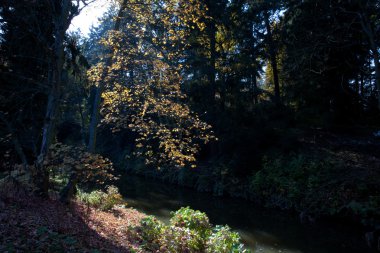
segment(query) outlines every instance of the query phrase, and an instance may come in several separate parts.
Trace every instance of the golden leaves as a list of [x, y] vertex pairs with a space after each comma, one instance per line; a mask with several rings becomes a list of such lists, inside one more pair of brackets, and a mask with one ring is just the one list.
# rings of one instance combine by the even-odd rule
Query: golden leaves
[[122, 129], [128, 129], [136, 133], [138, 137], [135, 139], [136, 155], [144, 156], [147, 163], [159, 164], [168, 164], [178, 167], [194, 164], [201, 143], [205, 143], [214, 138], [209, 125], [201, 121], [197, 115], [185, 104], [186, 97], [181, 90], [182, 78], [181, 74], [185, 64], [183, 60], [191, 30], [196, 28], [204, 29], [205, 9], [198, 0], [167, 0], [163, 1], [153, 0], [147, 0], [142, 4], [136, 0], [131, 0], [127, 10], [124, 14], [121, 31], [110, 31], [108, 37], [101, 42], [112, 50], [112, 64], [109, 68], [106, 76], [98, 76], [104, 66], [100, 64], [89, 71], [90, 80], [107, 83], [108, 89], [102, 94], [103, 104], [101, 111], [103, 118], [102, 122], [111, 125], [114, 131]]

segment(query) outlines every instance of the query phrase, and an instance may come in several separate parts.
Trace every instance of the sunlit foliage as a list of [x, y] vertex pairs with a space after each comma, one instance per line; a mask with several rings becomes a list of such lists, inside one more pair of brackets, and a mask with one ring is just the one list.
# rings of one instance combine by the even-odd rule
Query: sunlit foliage
[[[121, 27], [119, 31], [111, 31], [101, 43], [112, 52], [112, 64], [108, 67], [103, 61], [99, 63], [89, 71], [90, 80], [96, 83], [105, 82], [106, 89], [103, 95], [103, 106], [101, 112], [103, 116], [102, 123], [111, 124], [114, 131], [129, 129], [137, 133], [135, 155], [141, 155], [145, 157], [147, 163], [153, 163], [160, 166], [164, 164], [179, 167], [190, 165], [194, 166], [195, 156], [199, 149], [201, 143], [206, 143], [214, 138], [209, 125], [199, 119], [197, 115], [191, 111], [185, 103], [187, 98], [181, 90], [184, 52], [187, 46], [187, 38], [193, 28], [204, 29], [205, 24], [199, 18], [205, 16], [204, 9], [198, 1], [180, 1], [176, 0], [164, 1], [151, 1], [139, 3], [133, 1], [129, 3], [121, 21]], [[105, 67], [108, 74], [103, 77]]]
[[214, 226], [210, 224], [209, 219], [205, 213], [199, 211], [193, 210], [188, 207], [183, 207], [177, 211], [171, 213], [172, 217], [168, 226], [164, 224], [152, 216], [142, 219], [141, 224], [136, 229], [136, 237], [144, 242], [142, 248], [151, 252], [168, 252], [172, 253], [179, 252], [187, 252], [192, 253], [203, 252], [212, 253], [216, 252], [225, 253], [248, 253], [252, 251], [245, 249], [240, 237], [238, 233], [234, 232], [227, 226]]
[[118, 188], [114, 186], [108, 186], [106, 192], [99, 190], [92, 191], [88, 193], [83, 191], [79, 189], [77, 195], [77, 199], [81, 202], [87, 205], [87, 207], [94, 207], [100, 210], [107, 211], [111, 210], [114, 206], [126, 204], [126, 203], [123, 199], [122, 195], [119, 192]]

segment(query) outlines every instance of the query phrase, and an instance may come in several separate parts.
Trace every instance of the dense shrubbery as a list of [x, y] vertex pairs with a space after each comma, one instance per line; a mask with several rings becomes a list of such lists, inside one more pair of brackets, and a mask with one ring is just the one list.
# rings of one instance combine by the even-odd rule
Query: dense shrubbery
[[96, 183], [99, 184], [103, 184], [108, 181], [111, 181], [116, 179], [112, 162], [108, 159], [98, 154], [94, 154], [86, 151], [86, 148], [82, 146], [71, 146], [60, 143], [56, 143], [51, 145], [45, 164], [52, 177], [65, 181], [72, 173], [76, 173], [78, 176], [78, 183], [81, 185], [87, 185]]
[[322, 161], [318, 161], [302, 155], [293, 155], [291, 156], [280, 156], [275, 159], [264, 158], [263, 168], [257, 172], [251, 177], [250, 184], [250, 189], [253, 195], [259, 198], [263, 198], [267, 200], [271, 200], [273, 205], [280, 206], [284, 208], [295, 208], [304, 204], [302, 204], [312, 193], [314, 196], [314, 201], [319, 189], [323, 186], [324, 180], [324, 174], [330, 174], [334, 167], [334, 165], [328, 160]]
[[231, 231], [228, 226], [218, 226], [212, 227], [206, 214], [199, 211], [194, 211], [187, 206], [173, 213], [169, 226], [164, 224], [152, 216], [149, 216], [141, 221], [141, 225], [136, 229], [143, 242], [143, 249], [155, 252], [205, 252], [214, 253], [212, 252], [226, 253], [237, 252], [248, 253], [241, 242], [238, 233]]
[[366, 178], [354, 178], [357, 172], [342, 164], [327, 155], [316, 157], [298, 154], [298, 155], [293, 154], [286, 156], [280, 156], [273, 160], [264, 159], [263, 168], [257, 172], [251, 177], [250, 184], [251, 195], [255, 198], [260, 200], [267, 205], [272, 206], [296, 210], [313, 216], [340, 215], [354, 217], [360, 222], [366, 225], [376, 225], [375, 219], [380, 216], [380, 199], [378, 194], [371, 184], [372, 183], [366, 181], [362, 182]]
[[380, 197], [379, 195], [377, 196], [369, 196], [369, 198], [365, 200], [359, 201], [354, 200], [349, 203], [342, 208], [351, 213], [355, 215], [359, 218], [361, 223], [367, 226], [374, 227], [375, 227], [379, 226], [380, 216]]

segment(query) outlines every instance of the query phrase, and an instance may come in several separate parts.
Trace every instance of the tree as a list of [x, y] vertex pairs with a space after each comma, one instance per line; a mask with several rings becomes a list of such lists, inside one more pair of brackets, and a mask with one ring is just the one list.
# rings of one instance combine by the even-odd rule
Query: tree
[[52, 16], [48, 11], [48, 6], [43, 1], [36, 4], [24, 1], [19, 2], [9, 1], [2, 1], [0, 16], [2, 17], [1, 23], [2, 37], [0, 51], [1, 49], [1, 74], [0, 76], [2, 85], [1, 94], [1, 107], [2, 121], [5, 127], [4, 132], [12, 135], [13, 143], [18, 143], [15, 148], [25, 167], [33, 161], [39, 152], [38, 148], [41, 134], [40, 129], [42, 128], [45, 105], [47, 98], [45, 91], [48, 86], [47, 81], [49, 61], [49, 46], [53, 41], [53, 26], [51, 22]]
[[[64, 50], [64, 40], [65, 34], [74, 16], [80, 12], [80, 4], [87, 5], [89, 1], [81, 0], [72, 1], [70, 0], [63, 0], [61, 1], [42, 1], [36, 4], [25, 1], [15, 3], [12, 1], [5, 1], [1, 8], [3, 20], [2, 21], [2, 27], [4, 27], [3, 45], [14, 45], [11, 43], [23, 41], [13, 35], [15, 31], [10, 28], [16, 27], [16, 34], [21, 35], [22, 33], [32, 38], [33, 42], [38, 42], [30, 48], [37, 48], [41, 47], [43, 50], [34, 51], [39, 55], [31, 59], [43, 62], [43, 64], [37, 64], [38, 67], [43, 66], [42, 70], [43, 75], [34, 76], [28, 71], [33, 71], [34, 66], [22, 66], [19, 70], [18, 77], [25, 77], [22, 72], [27, 73], [30, 77], [30, 83], [41, 85], [43, 89], [48, 89], [46, 105], [46, 111], [43, 122], [43, 130], [36, 143], [40, 146], [39, 150], [35, 149], [35, 159], [34, 166], [28, 166], [31, 173], [31, 179], [39, 195], [47, 196], [49, 182], [48, 173], [44, 166], [44, 161], [53, 138], [54, 130], [63, 87], [67, 76], [64, 70], [65, 55]], [[27, 49], [21, 45], [21, 51], [23, 54], [5, 59], [5, 66], [16, 62], [21, 58], [20, 64], [26, 63], [24, 57], [30, 57], [29, 48]], [[5, 50], [12, 54], [13, 46], [5, 46]], [[10, 111], [5, 111], [3, 115], [10, 116]], [[5, 75], [9, 74], [14, 69], [8, 69]], [[15, 109], [22, 112], [22, 106]], [[8, 110], [8, 107], [3, 109]]]
[[374, 65], [375, 77], [375, 83], [377, 91], [378, 107], [380, 111], [380, 67], [379, 44], [379, 38], [380, 24], [379, 19], [380, 3], [377, 1], [353, 1], [354, 9], [342, 7], [342, 12], [350, 14], [353, 16], [353, 20], [360, 23], [361, 29], [368, 41], [368, 46], [371, 51]]
[[[183, 53], [186, 46], [186, 39], [192, 27], [197, 26], [203, 29], [204, 24], [198, 21], [198, 17], [204, 15], [201, 6], [197, 1], [184, 2], [175, 0], [166, 2], [154, 1], [144, 3], [130, 2], [120, 9], [118, 16], [119, 22], [115, 24], [115, 29], [109, 32], [107, 37], [102, 42], [103, 46], [107, 48], [104, 62], [100, 62], [89, 71], [89, 77], [94, 82], [103, 85], [103, 102], [101, 111], [104, 118], [102, 122], [112, 125], [114, 131], [120, 131], [120, 129], [130, 129], [138, 134], [136, 141], [137, 155], [143, 155], [148, 163], [154, 163], [160, 165], [166, 163], [176, 166], [184, 166], [195, 161], [195, 153], [199, 150], [199, 146], [194, 140], [208, 141], [211, 137], [207, 132], [210, 127], [199, 119], [184, 103], [184, 96], [181, 90], [183, 62]], [[160, 150], [160, 155], [155, 155], [153, 150]], [[96, 125], [92, 124], [92, 129]]]
[[[93, 105], [91, 120], [89, 128], [89, 137], [88, 148], [89, 152], [95, 152], [97, 132], [97, 129], [99, 121], [99, 117], [101, 102], [101, 97], [104, 90], [106, 84], [104, 82], [107, 76], [110, 75], [109, 68], [112, 63], [112, 50], [108, 49], [105, 54], [105, 59], [103, 63], [104, 64], [101, 69], [101, 75], [97, 81], [95, 96], [94, 100]], [[121, 20], [123, 16], [123, 12], [124, 12], [127, 6], [127, 1], [123, 0], [120, 6], [120, 8], [115, 22], [113, 31], [118, 31], [120, 28]]]
[[280, 16], [280, 12], [284, 10], [282, 1], [253, 1], [248, 3], [248, 5], [252, 12], [259, 17], [255, 19], [253, 26], [255, 27], [257, 36], [262, 38], [262, 42], [266, 49], [264, 56], [268, 61], [270, 65], [272, 74], [274, 90], [274, 101], [277, 106], [279, 106], [281, 102], [280, 85], [278, 62], [279, 46], [280, 42], [278, 37], [274, 34], [278, 31], [275, 31], [276, 25]]
[[[286, 82], [287, 98], [295, 102], [297, 110], [304, 111], [304, 116], [315, 119], [322, 115], [321, 122], [342, 122], [352, 121], [360, 116], [365, 107], [369, 107], [368, 94], [359, 94], [355, 91], [354, 84], [367, 64], [370, 54], [368, 42], [363, 39], [365, 35], [356, 14], [355, 16], [349, 11], [358, 10], [358, 2], [352, 1], [345, 2], [341, 1], [321, 2], [305, 1], [301, 3], [290, 1], [287, 12], [284, 16], [283, 25], [285, 48], [285, 55], [283, 63]], [[372, 84], [368, 83], [372, 90]], [[364, 102], [364, 106], [359, 105]]]

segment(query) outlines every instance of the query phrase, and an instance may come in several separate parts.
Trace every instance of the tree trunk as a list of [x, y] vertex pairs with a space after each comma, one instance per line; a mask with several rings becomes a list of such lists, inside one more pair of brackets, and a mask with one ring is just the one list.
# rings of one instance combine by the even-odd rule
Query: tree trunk
[[251, 60], [255, 65], [253, 68], [252, 66], [250, 70], [251, 74], [250, 77], [251, 81], [251, 85], [253, 93], [253, 100], [254, 104], [258, 104], [258, 92], [257, 79], [257, 75], [258, 71], [256, 67], [256, 58], [257, 56], [255, 46], [254, 46], [256, 42], [256, 37], [255, 39], [253, 35], [254, 33], [254, 23], [252, 20], [250, 23], [250, 44], [252, 45], [250, 49], [251, 59]]
[[266, 28], [267, 36], [267, 44], [268, 42], [270, 61], [273, 73], [274, 93], [274, 97], [276, 105], [280, 105], [280, 90], [278, 72], [276, 49], [275, 48], [273, 37], [270, 25], [269, 15], [267, 11], [264, 11], [264, 20]]
[[210, 95], [211, 101], [213, 101], [215, 97], [216, 87], [215, 78], [216, 80], [216, 66], [215, 68], [216, 60], [216, 30], [215, 21], [211, 20], [209, 24], [209, 29], [210, 49], [210, 58], [208, 76], [209, 81], [210, 85]]
[[378, 108], [380, 112], [380, 70], [379, 55], [376, 47], [373, 51], [373, 54], [375, 66], [375, 79], [377, 91], [378, 99]]
[[254, 104], [258, 104], [258, 92], [257, 81], [256, 76], [255, 74], [251, 74], [251, 83], [253, 91], [253, 98]]
[[[89, 135], [88, 152], [94, 153], [96, 148], [97, 128], [99, 122], [100, 116], [101, 97], [103, 92], [105, 88], [105, 84], [104, 80], [109, 73], [108, 67], [112, 64], [112, 53], [109, 49], [106, 53], [107, 57], [105, 60], [105, 66], [102, 72], [100, 80], [97, 85], [94, 99], [92, 111], [91, 120], [89, 128]], [[117, 31], [120, 29], [121, 20], [123, 13], [126, 8], [127, 4], [127, 0], [123, 0], [115, 23], [114, 30]]]
[[356, 76], [355, 79], [355, 83], [354, 90], [356, 94], [359, 98], [360, 95], [359, 85], [360, 86], [359, 80], [359, 76]]
[[77, 105], [81, 120], [81, 131], [80, 129], [81, 137], [82, 145], [86, 146], [86, 135], [85, 124], [86, 126], [85, 122], [85, 118], [81, 103], [79, 102], [78, 101]]
[[370, 47], [371, 51], [372, 51], [375, 68], [375, 81], [378, 98], [378, 109], [380, 110], [380, 62], [380, 57], [378, 51], [378, 47], [375, 38], [375, 33], [372, 27], [371, 23], [369, 19], [366, 15], [365, 13], [365, 9], [361, 5], [362, 11], [359, 15], [362, 28], [367, 37]]
[[63, 203], [68, 204], [70, 200], [76, 193], [76, 186], [78, 181], [78, 177], [76, 173], [71, 174], [71, 175], [67, 184], [62, 190], [60, 193], [60, 201]]
[[[99, 120], [99, 115], [101, 100], [101, 96], [103, 92], [104, 88], [104, 84], [101, 80], [95, 90], [95, 95], [93, 104], [92, 111], [91, 121], [89, 127], [89, 136], [88, 151], [92, 153], [96, 152], [95, 151], [96, 143], [97, 131], [97, 127]], [[102, 74], [102, 78], [103, 80], [103, 76]]]
[[364, 77], [363, 70], [360, 74], [360, 94], [363, 99], [365, 95], [364, 92]]
[[36, 188], [36, 194], [47, 198], [49, 185], [49, 176], [48, 172], [44, 166], [44, 161], [50, 145], [52, 141], [56, 120], [56, 116], [59, 108], [59, 102], [61, 97], [62, 83], [62, 74], [64, 62], [64, 35], [70, 23], [70, 16], [71, 0], [63, 0], [59, 9], [53, 8], [55, 12], [54, 21], [54, 26], [55, 30], [54, 34], [55, 40], [53, 45], [51, 65], [51, 70], [52, 76], [49, 80], [50, 92], [48, 99], [47, 110], [45, 115], [40, 152], [35, 163], [35, 167], [32, 173], [32, 179], [33, 183]]

